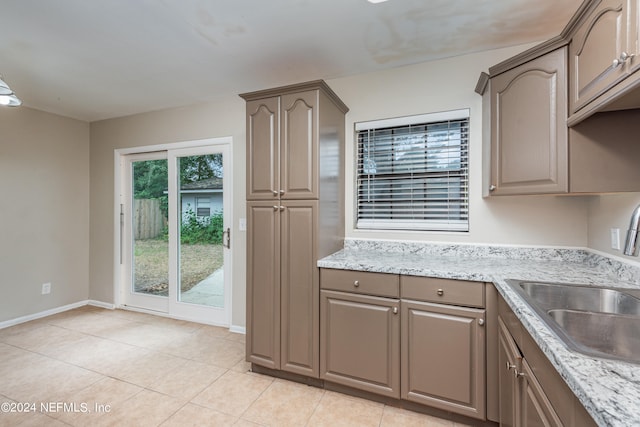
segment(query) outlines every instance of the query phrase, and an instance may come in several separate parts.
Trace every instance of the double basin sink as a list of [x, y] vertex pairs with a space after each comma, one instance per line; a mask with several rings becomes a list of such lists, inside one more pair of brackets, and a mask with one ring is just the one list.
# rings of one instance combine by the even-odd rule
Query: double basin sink
[[640, 290], [615, 289], [606, 287], [600, 287], [529, 281], [507, 280], [508, 284], [534, 309], [543, 320], [570, 349], [592, 356], [620, 360], [640, 364]]

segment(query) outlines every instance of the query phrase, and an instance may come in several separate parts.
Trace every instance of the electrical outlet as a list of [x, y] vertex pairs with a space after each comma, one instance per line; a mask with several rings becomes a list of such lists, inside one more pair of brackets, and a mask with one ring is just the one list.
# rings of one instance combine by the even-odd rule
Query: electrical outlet
[[49, 294], [50, 294], [51, 290], [51, 283], [45, 283], [43, 284], [42, 285], [42, 295]]
[[611, 228], [610, 231], [611, 244], [611, 248], [614, 250], [620, 250], [620, 229], [618, 228]]

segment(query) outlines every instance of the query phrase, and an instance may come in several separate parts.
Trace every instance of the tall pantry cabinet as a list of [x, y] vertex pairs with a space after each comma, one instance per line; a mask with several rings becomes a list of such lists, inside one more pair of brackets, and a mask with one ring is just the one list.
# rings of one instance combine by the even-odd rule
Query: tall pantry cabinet
[[247, 325], [246, 346], [247, 360], [254, 365], [319, 378], [319, 272], [317, 260], [342, 248], [344, 232], [344, 117], [348, 109], [323, 80], [239, 95], [246, 100], [247, 175]]

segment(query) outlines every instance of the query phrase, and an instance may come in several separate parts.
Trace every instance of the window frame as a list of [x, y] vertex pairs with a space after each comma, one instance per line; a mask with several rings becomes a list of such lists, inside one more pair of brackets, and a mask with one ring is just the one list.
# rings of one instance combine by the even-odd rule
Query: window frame
[[[355, 181], [354, 192], [355, 196], [354, 223], [355, 229], [359, 231], [382, 231], [405, 230], [410, 231], [469, 232], [469, 199], [470, 175], [469, 171], [470, 143], [470, 108], [456, 110], [361, 122], [357, 122], [354, 127], [355, 153]], [[404, 127], [425, 125], [425, 132], [427, 127], [441, 123], [462, 121], [466, 126], [461, 129], [461, 137], [464, 133], [465, 140], [460, 146], [460, 167], [456, 170], [447, 170], [443, 172], [428, 171], [427, 166], [428, 149], [425, 147], [425, 170], [420, 173], [411, 171], [405, 174], [406, 180], [411, 184], [410, 188], [418, 187], [414, 181], [418, 179], [424, 180], [424, 186], [429, 185], [429, 180], [433, 180], [440, 176], [447, 180], [447, 190], [460, 188], [460, 199], [457, 203], [461, 218], [456, 220], [446, 217], [435, 219], [399, 219], [363, 218], [361, 182], [368, 179], [363, 171], [365, 158], [360, 137], [361, 132], [394, 128], [398, 129]], [[403, 179], [402, 174], [389, 171], [389, 181]], [[462, 181], [458, 187], [452, 187], [449, 182], [458, 175]], [[422, 202], [422, 209], [425, 213], [428, 208], [428, 202]], [[405, 201], [397, 203], [401, 207], [405, 207], [409, 204]], [[398, 154], [395, 147], [390, 151], [393, 155]], [[390, 201], [389, 211], [394, 210], [393, 205]], [[425, 188], [424, 193], [426, 199], [429, 194]], [[381, 177], [377, 183], [381, 183], [385, 180]], [[375, 179], [369, 179], [368, 183], [375, 182]], [[394, 169], [395, 165], [388, 168]], [[448, 207], [448, 212], [453, 209]], [[395, 142], [390, 143], [393, 147]]]

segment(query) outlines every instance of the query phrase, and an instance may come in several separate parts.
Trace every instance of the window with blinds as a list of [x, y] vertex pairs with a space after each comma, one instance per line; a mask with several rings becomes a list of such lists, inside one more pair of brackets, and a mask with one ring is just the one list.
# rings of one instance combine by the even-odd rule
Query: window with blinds
[[357, 229], [397, 229], [443, 231], [468, 231], [468, 165], [469, 109], [361, 123], [356, 123], [357, 146]]

